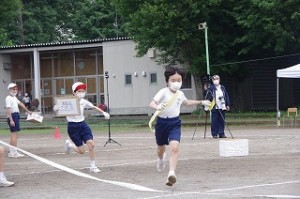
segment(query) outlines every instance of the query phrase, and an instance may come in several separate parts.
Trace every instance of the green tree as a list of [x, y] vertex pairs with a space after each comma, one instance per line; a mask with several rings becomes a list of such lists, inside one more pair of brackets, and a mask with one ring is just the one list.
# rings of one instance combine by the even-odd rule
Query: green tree
[[162, 52], [162, 57], [161, 61], [167, 63], [180, 62], [187, 63], [193, 73], [198, 75], [206, 73], [206, 65], [204, 31], [198, 29], [198, 24], [202, 22], [207, 22], [209, 29], [209, 48], [212, 62], [216, 63], [220, 62], [233, 55], [236, 49], [233, 48], [231, 42], [239, 34], [235, 30], [236, 24], [231, 22], [235, 20], [228, 12], [231, 6], [229, 2], [214, 0], [203, 1], [193, 0], [187, 0], [183, 1], [179, 0], [170, 1], [162, 0], [147, 1], [133, 0], [129, 1], [121, 0], [114, 0], [122, 15], [122, 20], [126, 22], [128, 34], [133, 37], [137, 44], [138, 55], [142, 55], [146, 53], [148, 49], [154, 47], [158, 49]]
[[64, 27], [67, 29], [72, 30], [76, 40], [90, 39], [105, 38], [112, 37], [123, 36], [119, 29], [117, 21], [117, 17], [116, 8], [112, 5], [110, 0], [96, 0], [92, 1], [79, 1], [74, 4], [74, 11], [70, 12], [65, 23]]
[[18, 20], [19, 12], [21, 6], [21, 2], [18, 0], [0, 0], [0, 25], [1, 23], [0, 32], [0, 45], [11, 45], [14, 43], [13, 42], [10, 37], [10, 29], [16, 29], [16, 26], [14, 26]]
[[266, 56], [275, 55], [283, 53], [293, 53], [299, 51], [300, 47], [300, 6], [299, 1], [295, 0], [250, 0], [252, 1], [244, 0], [238, 4], [236, 4], [230, 14], [235, 18], [236, 22], [242, 31], [240, 35], [234, 40], [234, 44], [240, 48], [238, 54], [241, 55], [255, 57], [262, 54]]
[[[162, 53], [160, 61], [165, 64], [179, 62], [187, 64], [189, 71], [197, 78], [206, 73], [205, 45], [204, 32], [197, 28], [198, 23], [207, 22], [208, 26], [208, 34], [210, 61], [211, 65], [218, 65], [222, 63], [237, 61], [253, 57], [270, 56], [277, 54], [289, 52], [295, 52], [300, 49], [299, 44], [299, 7], [300, 5], [298, 0], [244, 0], [240, 1], [228, 0], [175, 0], [171, 1], [163, 0], [154, 0], [150, 1], [136, 0], [114, 0], [115, 5], [119, 9], [122, 16], [122, 20], [127, 29], [129, 35], [133, 37], [137, 44], [138, 55], [142, 55], [146, 53], [149, 48], [156, 48]], [[239, 65], [223, 65], [211, 67], [211, 72], [223, 75], [233, 76], [237, 79], [243, 79], [244, 74]]]

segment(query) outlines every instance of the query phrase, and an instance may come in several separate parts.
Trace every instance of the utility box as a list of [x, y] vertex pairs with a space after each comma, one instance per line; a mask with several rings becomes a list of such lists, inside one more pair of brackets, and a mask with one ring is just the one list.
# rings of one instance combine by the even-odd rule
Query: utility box
[[225, 139], [219, 141], [219, 152], [221, 157], [226, 157], [241, 156], [245, 156], [249, 155], [249, 143], [248, 139], [231, 139], [225, 140]]

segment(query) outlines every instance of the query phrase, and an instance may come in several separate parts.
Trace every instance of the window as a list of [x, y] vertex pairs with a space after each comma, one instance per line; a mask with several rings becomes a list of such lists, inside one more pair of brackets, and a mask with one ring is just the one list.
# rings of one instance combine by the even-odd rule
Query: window
[[187, 74], [184, 80], [183, 79], [182, 87], [180, 88], [185, 89], [191, 89], [192, 87], [191, 78], [191, 74]]
[[125, 85], [131, 85], [132, 83], [132, 75], [130, 74], [125, 74]]
[[150, 84], [157, 83], [157, 74], [155, 73], [151, 73], [150, 76]]

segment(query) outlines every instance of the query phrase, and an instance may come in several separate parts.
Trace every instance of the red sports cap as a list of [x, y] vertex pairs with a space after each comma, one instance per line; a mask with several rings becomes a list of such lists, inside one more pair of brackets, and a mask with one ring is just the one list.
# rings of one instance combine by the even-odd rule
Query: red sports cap
[[75, 92], [76, 92], [76, 91], [81, 89], [86, 90], [86, 85], [84, 83], [80, 82], [75, 82], [72, 86], [72, 91]]

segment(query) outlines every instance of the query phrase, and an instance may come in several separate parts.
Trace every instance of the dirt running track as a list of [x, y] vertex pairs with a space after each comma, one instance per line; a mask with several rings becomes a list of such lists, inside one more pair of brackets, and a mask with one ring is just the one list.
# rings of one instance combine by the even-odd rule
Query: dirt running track
[[[146, 199], [163, 199], [168, 198], [183, 199], [202, 198], [208, 199], [273, 198], [300, 198], [300, 130], [291, 128], [245, 127], [232, 127], [231, 131], [236, 138], [249, 139], [249, 156], [243, 157], [229, 157], [225, 158], [219, 156], [219, 141], [211, 138], [203, 139], [203, 128], [198, 128], [195, 139], [191, 139], [194, 129], [190, 128], [183, 128], [182, 139], [180, 147], [180, 158], [177, 170], [177, 184], [171, 188], [164, 186], [168, 170], [166, 169], [162, 174], [156, 171], [155, 141], [152, 133], [147, 129], [134, 132], [113, 132], [113, 139], [121, 144], [109, 143], [104, 147], [107, 138], [106, 134], [94, 132], [97, 147], [97, 164], [103, 172], [91, 175], [103, 180], [131, 183], [134, 189], [137, 185], [152, 189], [154, 192], [138, 191], [112, 184], [74, 175], [53, 167], [27, 156], [23, 158], [16, 159], [6, 158], [6, 175], [8, 179], [15, 182], [15, 186], [8, 188], [0, 188], [0, 198], [41, 198], [45, 199], [52, 198], [92, 198], [123, 199], [127, 198]], [[64, 153], [64, 142], [67, 134], [62, 133], [62, 139], [54, 139], [53, 134], [33, 135], [21, 135], [19, 141], [19, 147], [31, 153], [86, 174], [90, 174], [87, 169], [89, 162], [88, 154], [80, 155], [73, 153], [68, 155]], [[1, 141], [8, 142], [9, 136], [0, 136]]]

